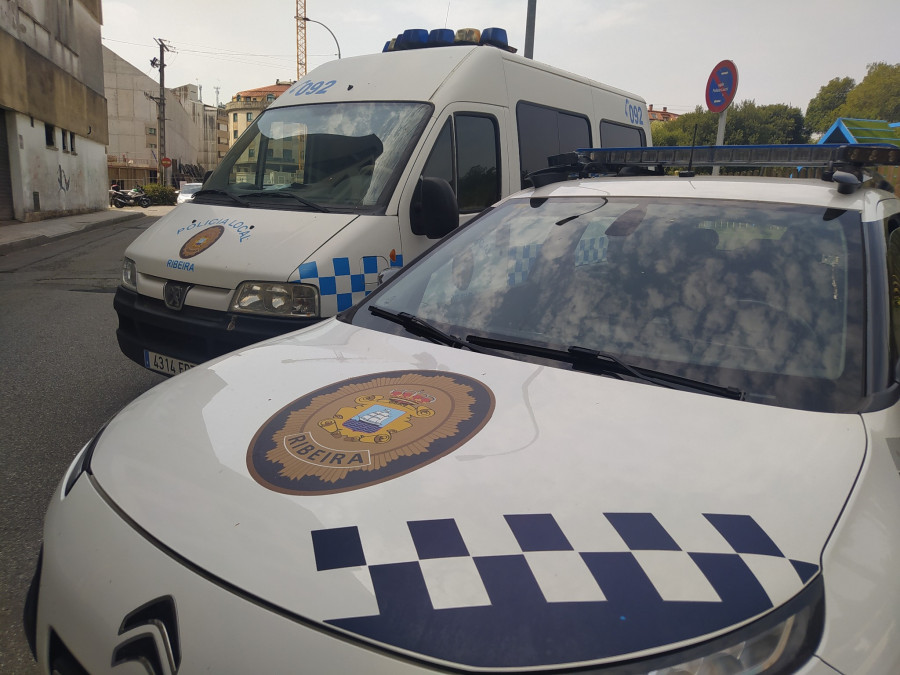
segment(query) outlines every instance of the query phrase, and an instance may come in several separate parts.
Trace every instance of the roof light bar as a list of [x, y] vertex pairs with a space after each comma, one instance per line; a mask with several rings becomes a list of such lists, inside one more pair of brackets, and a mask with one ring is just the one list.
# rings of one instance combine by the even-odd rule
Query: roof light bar
[[866, 166], [883, 165], [900, 166], [900, 148], [886, 144], [830, 144], [812, 145], [786, 145], [700, 146], [694, 147], [676, 146], [590, 149], [577, 149], [579, 159], [610, 168], [617, 168], [625, 166], [653, 168], [658, 167], [714, 166], [751, 167], [777, 166], [782, 167], [834, 167], [843, 165]]
[[455, 45], [490, 45], [514, 54], [518, 50], [509, 46], [506, 29], [495, 27], [489, 27], [482, 31], [472, 28], [466, 28], [455, 31], [448, 29], [436, 29], [429, 31], [422, 29], [409, 29], [404, 31], [384, 44], [382, 52], [400, 51], [423, 48], [443, 47]]

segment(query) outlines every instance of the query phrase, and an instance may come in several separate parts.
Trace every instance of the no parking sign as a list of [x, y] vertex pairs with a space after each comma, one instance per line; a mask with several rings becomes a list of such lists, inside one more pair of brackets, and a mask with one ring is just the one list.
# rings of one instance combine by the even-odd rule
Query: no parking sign
[[724, 60], [716, 65], [709, 77], [706, 87], [706, 101], [708, 109], [713, 112], [720, 113], [727, 109], [734, 99], [737, 90], [738, 78], [737, 68], [731, 60]]

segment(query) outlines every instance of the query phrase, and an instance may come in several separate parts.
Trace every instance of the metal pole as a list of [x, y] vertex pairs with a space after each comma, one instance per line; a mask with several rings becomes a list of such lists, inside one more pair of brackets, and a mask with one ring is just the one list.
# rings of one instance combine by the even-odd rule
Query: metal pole
[[[727, 108], [719, 114], [716, 144], [718, 146], [724, 145], [724, 139], [727, 116]], [[720, 167], [717, 165], [712, 168], [712, 175], [719, 175], [719, 171]]]
[[303, 17], [303, 20], [307, 22], [312, 22], [322, 26], [330, 33], [335, 42], [337, 49], [337, 56], [340, 61], [341, 57], [341, 53], [339, 44], [337, 39], [333, 32], [325, 24], [307, 17]]
[[165, 67], [164, 55], [168, 48], [163, 40], [155, 38], [160, 48], [159, 66], [160, 76], [160, 89], [158, 105], [158, 136], [159, 140], [157, 158], [157, 167], [158, 171], [157, 182], [162, 185], [166, 185], [166, 169], [162, 164], [162, 160], [166, 155], [166, 125], [165, 108], [166, 100], [164, 71]]
[[527, 12], [525, 44], [524, 53], [524, 58], [533, 59], [534, 36], [536, 8], [536, 0], [528, 0]]

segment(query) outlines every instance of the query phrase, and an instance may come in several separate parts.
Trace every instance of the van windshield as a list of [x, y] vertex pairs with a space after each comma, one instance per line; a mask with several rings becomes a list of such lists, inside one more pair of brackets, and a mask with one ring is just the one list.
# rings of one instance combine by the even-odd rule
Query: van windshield
[[274, 209], [383, 212], [409, 156], [429, 117], [431, 106], [425, 103], [397, 102], [342, 102], [273, 108], [262, 113], [236, 142], [193, 201], [201, 203], [223, 203]]

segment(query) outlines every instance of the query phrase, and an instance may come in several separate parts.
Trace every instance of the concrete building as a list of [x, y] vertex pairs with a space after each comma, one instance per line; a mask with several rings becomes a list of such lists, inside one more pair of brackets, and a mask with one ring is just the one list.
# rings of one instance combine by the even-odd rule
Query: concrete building
[[[103, 46], [103, 69], [109, 121], [109, 139], [107, 149], [108, 181], [116, 181], [123, 189], [156, 181], [159, 153], [158, 141], [159, 137], [157, 100], [160, 95], [159, 84], [151, 78], [107, 48]], [[216, 167], [227, 149], [222, 128], [227, 126], [222, 109], [202, 103], [198, 86], [192, 84], [166, 90], [166, 154], [173, 162], [166, 175], [167, 183], [176, 187], [182, 182], [200, 182], [206, 172]]]
[[108, 141], [108, 130], [101, 47], [102, 0], [6, 0], [0, 4], [0, 221], [29, 221], [106, 209], [108, 201], [105, 147]]
[[232, 145], [262, 111], [291, 86], [294, 82], [277, 80], [274, 85], [239, 92], [226, 104], [225, 109], [228, 116], [228, 132], [229, 144]]

